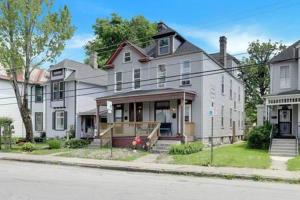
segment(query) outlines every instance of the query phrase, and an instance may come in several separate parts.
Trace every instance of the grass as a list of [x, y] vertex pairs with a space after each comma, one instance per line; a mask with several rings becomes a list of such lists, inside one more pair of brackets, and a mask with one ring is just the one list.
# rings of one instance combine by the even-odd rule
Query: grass
[[31, 152], [30, 153], [30, 154], [37, 155], [47, 155], [56, 153], [65, 152], [69, 151], [70, 150], [66, 148], [63, 148], [59, 149], [38, 149]]
[[114, 148], [113, 151], [113, 156], [111, 159], [110, 154], [110, 149], [106, 148], [98, 149], [93, 149], [85, 148], [83, 149], [79, 149], [71, 150], [71, 151], [60, 154], [59, 155], [59, 156], [68, 157], [72, 157], [87, 158], [91, 159], [110, 160], [111, 160], [132, 161], [143, 156], [147, 154], [147, 152], [141, 151], [134, 151], [129, 149], [119, 148]]
[[[256, 168], [260, 168], [264, 169], [269, 168], [271, 164], [271, 160], [266, 150], [262, 150], [252, 149], [247, 148], [245, 143], [237, 143], [239, 144], [228, 145], [220, 147], [214, 149], [214, 157], [213, 166], [239, 167]], [[206, 166], [210, 164], [210, 150], [206, 150], [188, 155], [173, 155], [173, 163], [178, 164], [195, 165], [199, 165]]]
[[300, 156], [298, 156], [290, 160], [288, 160], [287, 165], [287, 169], [290, 171], [299, 171], [300, 169]]

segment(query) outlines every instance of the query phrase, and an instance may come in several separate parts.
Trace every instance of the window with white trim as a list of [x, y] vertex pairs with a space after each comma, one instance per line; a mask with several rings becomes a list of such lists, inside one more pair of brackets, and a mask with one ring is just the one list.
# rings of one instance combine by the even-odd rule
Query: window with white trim
[[280, 66], [280, 87], [281, 89], [290, 88], [290, 70], [289, 66]]
[[125, 52], [124, 53], [124, 60], [123, 58], [124, 63], [131, 62], [131, 52], [129, 51]]
[[65, 84], [64, 82], [55, 82], [53, 83], [52, 96], [53, 100], [62, 100], [64, 96], [64, 92]]
[[56, 111], [55, 114], [56, 115], [55, 118], [55, 129], [58, 130], [64, 130], [65, 128], [65, 112], [63, 111]]
[[242, 112], [238, 111], [238, 127], [240, 130], [241, 126], [241, 113]]
[[158, 87], [165, 87], [166, 79], [166, 66], [164, 64], [160, 64], [159, 66], [158, 64], [157, 80]]
[[134, 78], [133, 82], [134, 86], [133, 85], [134, 89], [139, 89], [141, 86], [141, 70], [139, 69], [134, 69], [133, 74], [133, 78]]
[[116, 72], [115, 75], [115, 91], [122, 91], [122, 72]]
[[230, 127], [234, 126], [233, 125], [232, 116], [233, 113], [233, 109], [231, 108], [230, 108]]
[[190, 76], [191, 72], [191, 68], [190, 61], [184, 61], [181, 66], [181, 85], [190, 85], [191, 83]]
[[221, 108], [221, 128], [224, 128], [224, 105], [222, 105]]
[[35, 131], [43, 131], [43, 112], [35, 112]]
[[233, 96], [234, 100], [234, 108], [236, 111], [237, 107], [236, 96], [236, 92], [234, 92], [234, 98]]
[[238, 101], [241, 102], [241, 89], [239, 85], [238, 90]]
[[190, 104], [185, 104], [185, 122], [191, 122], [192, 114], [192, 105]]
[[232, 101], [232, 80], [230, 80], [230, 98]]
[[225, 86], [224, 83], [225, 85], [225, 80], [224, 75], [222, 75], [221, 80], [221, 94], [224, 95], [225, 91]]
[[168, 54], [170, 50], [170, 39], [168, 38], [163, 38], [159, 40], [158, 43], [159, 45], [158, 50], [158, 54], [161, 55]]

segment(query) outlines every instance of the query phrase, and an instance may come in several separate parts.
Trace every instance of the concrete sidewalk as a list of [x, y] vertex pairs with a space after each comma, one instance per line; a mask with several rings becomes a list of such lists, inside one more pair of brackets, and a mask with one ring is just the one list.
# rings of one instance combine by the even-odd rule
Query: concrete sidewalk
[[255, 180], [268, 181], [283, 181], [293, 183], [300, 183], [300, 172], [292, 172], [281, 170], [260, 169], [242, 168], [218, 167], [207, 167], [201, 166], [183, 165], [161, 164], [150, 163], [134, 162], [117, 161], [105, 160], [83, 159], [79, 158], [69, 158], [56, 156], [46, 155], [30, 155], [26, 154], [6, 153], [0, 153], [0, 159], [5, 160], [37, 163], [54, 164], [85, 167], [106, 169], [113, 170], [133, 171], [138, 172], [143, 172], [160, 173], [182, 175], [189, 175], [207, 177], [216, 177], [232, 179], [234, 178], [241, 179]]

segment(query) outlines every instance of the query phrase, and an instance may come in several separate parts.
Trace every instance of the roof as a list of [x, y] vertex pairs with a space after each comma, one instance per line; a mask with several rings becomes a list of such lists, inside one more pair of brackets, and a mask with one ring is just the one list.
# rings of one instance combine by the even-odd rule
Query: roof
[[[93, 109], [81, 112], [78, 113], [79, 116], [96, 115], [97, 109], [95, 108]], [[99, 112], [99, 114], [104, 115], [102, 114], [107, 114], [107, 110], [106, 109], [104, 110]]]
[[[42, 84], [48, 80], [49, 74], [46, 70], [42, 69], [35, 68], [31, 73], [29, 83], [32, 84]], [[0, 80], [11, 80], [11, 77], [8, 75], [7, 74], [5, 70], [0, 65]], [[17, 80], [20, 82], [24, 82], [24, 73], [22, 72], [20, 72], [17, 77]]]
[[299, 55], [298, 54], [297, 48], [296, 48], [299, 44], [300, 46], [300, 40], [299, 40], [287, 48], [277, 55], [273, 57], [270, 61], [271, 64], [278, 62], [281, 62], [289, 60], [298, 59]]
[[[211, 56], [219, 62], [220, 62], [220, 57], [221, 59], [220, 52], [215, 53], [209, 54]], [[230, 54], [227, 53], [226, 56], [227, 54], [227, 58], [231, 59], [238, 64], [240, 64], [240, 61], [235, 57]]]
[[106, 86], [107, 84], [107, 72], [103, 70], [94, 68], [89, 65], [85, 64], [72, 60], [68, 59], [64, 59], [64, 60], [56, 64], [51, 66], [48, 71], [52, 71], [58, 69], [62, 69], [64, 68], [74, 70], [65, 80], [68, 81], [74, 81], [76, 80], [85, 83], [97, 85], [102, 86]]
[[266, 97], [271, 96], [278, 96], [289, 95], [293, 95], [300, 94], [300, 90], [292, 90], [288, 91], [282, 92], [276, 94], [272, 94], [266, 95]]
[[154, 39], [170, 35], [176, 34], [177, 32], [168, 26], [164, 23], [163, 22], [159, 22], [158, 25], [158, 31], [153, 37]]

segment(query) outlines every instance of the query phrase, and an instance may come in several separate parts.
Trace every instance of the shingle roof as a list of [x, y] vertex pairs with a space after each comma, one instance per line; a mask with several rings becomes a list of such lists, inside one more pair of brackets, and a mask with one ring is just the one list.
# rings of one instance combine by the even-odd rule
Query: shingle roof
[[103, 70], [99, 69], [95, 69], [93, 68], [89, 65], [78, 62], [73, 60], [67, 59], [66, 59], [50, 67], [48, 71], [65, 68], [70, 69], [75, 71], [65, 80], [68, 81], [72, 81], [76, 80], [82, 82], [96, 85], [105, 86], [107, 85], [107, 72]]
[[284, 50], [280, 53], [272, 58], [270, 61], [271, 65], [273, 63], [285, 61], [294, 59], [298, 59], [299, 55], [298, 56], [298, 52], [296, 48], [299, 44], [300, 46], [300, 40], [299, 40], [293, 44], [286, 49]]
[[[216, 60], [220, 62], [220, 57], [221, 59], [220, 52], [218, 52], [216, 53], [208, 54], [211, 56], [216, 59]], [[240, 61], [235, 57], [230, 54], [227, 53], [227, 58], [229, 58], [233, 60], [238, 64], [240, 64]]]

